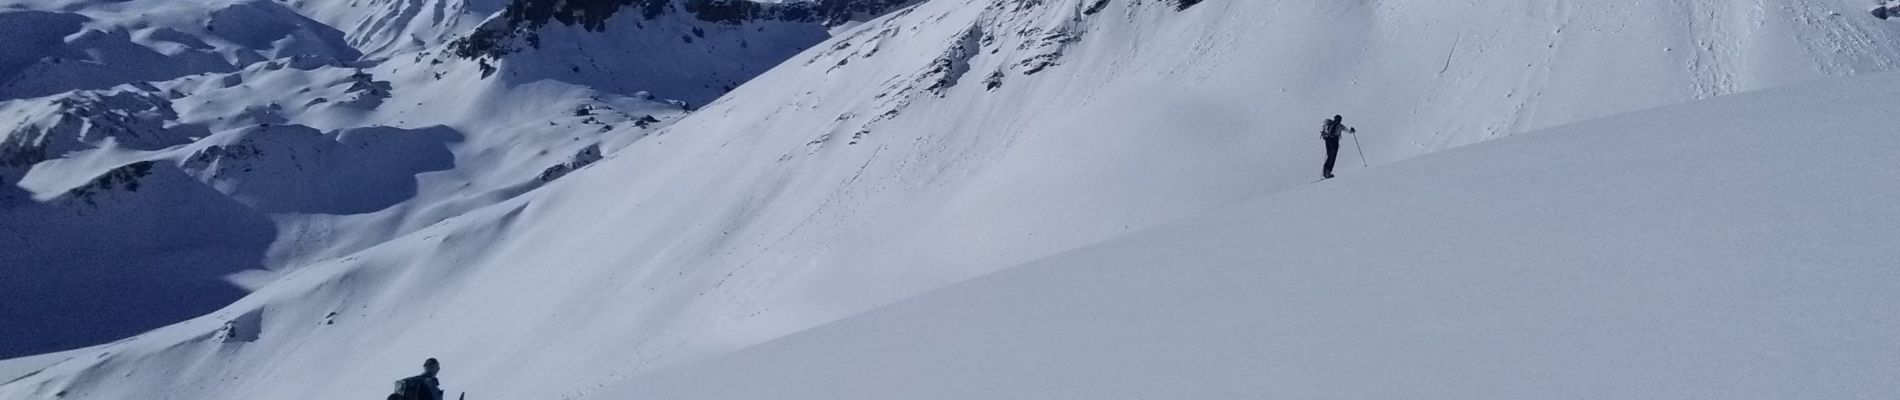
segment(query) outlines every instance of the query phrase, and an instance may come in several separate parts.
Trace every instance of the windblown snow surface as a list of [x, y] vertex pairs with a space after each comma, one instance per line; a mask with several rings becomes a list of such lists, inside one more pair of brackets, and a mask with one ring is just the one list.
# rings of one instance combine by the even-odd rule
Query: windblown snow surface
[[[191, 120], [222, 144], [278, 133], [325, 146], [392, 132], [350, 130], [379, 125], [418, 131], [442, 124], [478, 146], [448, 145], [454, 166], [398, 164], [419, 185], [416, 200], [324, 224], [290, 224], [266, 211], [264, 228], [324, 226], [306, 243], [278, 234], [259, 253], [283, 267], [223, 310], [109, 344], [61, 355], [65, 360], [0, 386], [0, 399], [378, 398], [427, 356], [443, 360], [445, 388], [480, 398], [619, 398], [623, 396], [850, 397], [1258, 397], [1394, 397], [1416, 387], [1424, 397], [1460, 397], [1489, 382], [1505, 397], [1748, 397], [1790, 392], [1738, 390], [1763, 384], [1852, 397], [1890, 395], [1869, 381], [1890, 367], [1889, 319], [1844, 320], [1892, 304], [1884, 289], [1892, 217], [1878, 178], [1893, 175], [1884, 113], [1886, 77], [1843, 81], [1578, 125], [1429, 157], [1420, 156], [1512, 134], [1756, 89], [1892, 69], [1900, 59], [1900, 29], [1866, 17], [1855, 0], [1329, 1], [981, 0], [933, 0], [843, 31], [667, 126], [608, 128], [542, 115], [590, 104], [595, 89], [556, 81], [560, 64], [500, 68], [490, 79], [472, 62], [396, 56], [365, 71], [412, 93], [346, 125], [277, 113], [312, 130]], [[152, 160], [155, 179], [259, 211], [267, 202], [190, 169], [185, 143], [126, 151], [110, 145], [80, 146], [125, 161]], [[1317, 184], [1320, 118], [1344, 113], [1365, 155], [1347, 148], [1340, 180]], [[1223, 208], [1228, 211], [1020, 268], [837, 325], [824, 324], [1036, 260]], [[0, 202], [45, 206], [56, 190], [85, 180], [47, 175], [0, 187]], [[596, 141], [603, 158], [544, 186], [527, 180]], [[219, 88], [214, 76], [132, 90], [157, 96], [177, 87]], [[1703, 368], [1675, 393], [1651, 373]], [[69, 157], [40, 173], [87, 170], [101, 157]], [[608, 95], [615, 111], [659, 105], [635, 94]], [[781, 378], [815, 370], [859, 373], [788, 383]], [[483, 133], [567, 123], [540, 136]], [[324, 74], [344, 93], [353, 70]], [[506, 82], [479, 92], [456, 90], [471, 82]], [[578, 64], [584, 84], [604, 77]], [[926, 384], [971, 379], [964, 389]]]
[[1897, 117], [1890, 109], [1900, 75], [1885, 74], [1733, 96], [1574, 124], [1452, 150], [1243, 202], [1205, 215], [1050, 257], [702, 363], [627, 381], [593, 399], [975, 399], [1212, 399], [1216, 398], [1419, 399], [1665, 398], [1674, 399], [1883, 399], [1900, 397], [1900, 313], [1900, 186]]

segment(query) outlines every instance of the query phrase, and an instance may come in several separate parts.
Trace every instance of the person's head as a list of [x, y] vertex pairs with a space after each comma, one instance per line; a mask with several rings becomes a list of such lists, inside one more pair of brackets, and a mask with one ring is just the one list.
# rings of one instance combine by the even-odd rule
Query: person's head
[[428, 358], [423, 364], [425, 375], [434, 376], [440, 369], [440, 364], [436, 358]]
[[1336, 115], [1331, 119], [1335, 122], [1343, 122], [1343, 116], [1339, 115]]

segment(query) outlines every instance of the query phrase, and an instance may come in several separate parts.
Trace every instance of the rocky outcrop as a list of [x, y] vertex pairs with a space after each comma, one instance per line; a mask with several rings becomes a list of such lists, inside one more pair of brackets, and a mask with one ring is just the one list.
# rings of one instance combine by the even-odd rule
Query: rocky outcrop
[[836, 26], [850, 21], [868, 19], [918, 2], [918, 0], [822, 0], [805, 2], [764, 3], [745, 0], [514, 0], [498, 19], [449, 44], [452, 54], [466, 59], [498, 58], [519, 50], [514, 43], [518, 39], [526, 46], [538, 49], [541, 45], [538, 31], [552, 21], [569, 26], [578, 26], [587, 31], [606, 31], [607, 21], [624, 12], [637, 12], [644, 20], [652, 20], [671, 13], [682, 13], [700, 21], [734, 25], [757, 21], [802, 22]]
[[555, 180], [569, 173], [592, 164], [604, 158], [599, 145], [595, 144], [587, 147], [578, 152], [567, 162], [546, 168], [537, 178], [541, 181], [546, 182]]

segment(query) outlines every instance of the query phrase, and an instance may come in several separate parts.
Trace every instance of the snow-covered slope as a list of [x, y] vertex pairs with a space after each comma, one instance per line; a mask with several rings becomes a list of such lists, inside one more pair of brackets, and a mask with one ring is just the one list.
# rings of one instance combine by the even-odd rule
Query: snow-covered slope
[[[1317, 120], [1343, 112], [1376, 165], [1511, 133], [1747, 89], [1890, 68], [1900, 56], [1900, 30], [1856, 17], [1859, 5], [1833, 0], [1797, 0], [1773, 4], [1685, 0], [1568, 2], [1483, 0], [1471, 2], [1208, 1], [1183, 9], [1174, 1], [1096, 0], [999, 1], [937, 0], [869, 23], [808, 51], [673, 125], [641, 140], [546, 187], [450, 219], [408, 219], [388, 237], [296, 270], [216, 313], [106, 346], [0, 388], [0, 399], [45, 397], [223, 399], [301, 395], [338, 398], [377, 396], [424, 357], [443, 358], [450, 388], [501, 398], [578, 397], [620, 380], [755, 344], [987, 273], [1307, 182], [1318, 175]], [[496, 95], [480, 99], [444, 90], [470, 121], [523, 123], [510, 105], [544, 104], [547, 97]], [[377, 67], [416, 82], [431, 82], [429, 58], [398, 58]], [[399, 100], [382, 116], [432, 114], [443, 106], [417, 98]], [[478, 66], [456, 63], [443, 88], [480, 80]]]
[[340, 31], [348, 44], [364, 53], [367, 58], [392, 58], [426, 51], [465, 35], [485, 20], [504, 9], [513, 0], [293, 0], [283, 2], [310, 18], [324, 23]]
[[[156, 60], [79, 48], [7, 54], [46, 65], [60, 64], [65, 50], [89, 54], [85, 68], [48, 69], [67, 78], [17, 76], [39, 87], [68, 93], [0, 102], [0, 250], [0, 260], [15, 276], [0, 286], [0, 316], [11, 322], [0, 327], [0, 358], [102, 343], [215, 310], [283, 272], [320, 259], [337, 257], [525, 192], [599, 159], [683, 116], [685, 111], [630, 84], [596, 91], [576, 79], [490, 79], [477, 62], [447, 56], [448, 40], [424, 42], [434, 48], [388, 60], [358, 61], [333, 30], [272, 3], [40, 2], [15, 4], [33, 11], [8, 10], [5, 15], [59, 14], [94, 25], [132, 29], [136, 39], [179, 30], [232, 40], [201, 40], [218, 45], [195, 53], [143, 40], [111, 47], [166, 50], [173, 58]], [[799, 50], [789, 47], [758, 53], [755, 60], [658, 59], [648, 71], [620, 71], [619, 79], [701, 87], [751, 78], [742, 72], [713, 77], [695, 75], [691, 66], [714, 60], [759, 71]], [[415, 12], [416, 2], [298, 3], [299, 9], [325, 19]], [[620, 52], [602, 33], [556, 23], [539, 29], [545, 35], [593, 42], [565, 48], [567, 56]], [[297, 30], [276, 41], [263, 29], [276, 18], [307, 25], [337, 52], [296, 52], [310, 33]], [[349, 30], [351, 44], [377, 42], [388, 20]], [[614, 28], [697, 18], [670, 14], [647, 20], [638, 15], [608, 20]], [[411, 19], [407, 29], [453, 30], [455, 16]], [[507, 60], [510, 68], [529, 68], [561, 60], [538, 52]], [[7, 25], [20, 44], [48, 31], [37, 25]], [[266, 14], [198, 23], [194, 14], [224, 15], [231, 8]], [[652, 34], [673, 41], [680, 33], [616, 29], [621, 41]], [[480, 11], [462, 3], [430, 3], [463, 13]], [[185, 60], [223, 56], [215, 65]], [[823, 33], [816, 21], [801, 29]], [[735, 21], [728, 30], [755, 28]]]
[[527, 191], [648, 134], [684, 114], [675, 105], [615, 96], [555, 82], [512, 86], [481, 80], [474, 65], [444, 68], [444, 73], [400, 73], [401, 64], [359, 68], [310, 57], [260, 63], [237, 73], [206, 75], [0, 104], [0, 119], [18, 122], [0, 138], [0, 184], [17, 191], [0, 211], [0, 259], [12, 277], [0, 285], [8, 304], [0, 312], [11, 323], [0, 327], [0, 354], [17, 355], [103, 343], [218, 309], [280, 273], [317, 259], [337, 257]]
[[[599, 13], [600, 7], [634, 9], [629, 1], [563, 2], [588, 7], [588, 19], [522, 20], [518, 11], [553, 3], [541, 1], [380, 0], [340, 2], [153, 2], [22, 1], [8, 4], [6, 12], [21, 15], [59, 14], [104, 29], [132, 29], [134, 42], [113, 47], [164, 51], [171, 59], [154, 60], [66, 45], [12, 54], [42, 64], [64, 63], [61, 51], [84, 52], [92, 69], [55, 69], [66, 78], [31, 80], [38, 87], [63, 94], [0, 103], [0, 265], [20, 268], [0, 289], [0, 317], [13, 322], [0, 328], [0, 358], [102, 343], [215, 310], [286, 272], [319, 259], [335, 258], [531, 190], [638, 140], [684, 115], [683, 105], [702, 103], [825, 37], [826, 16], [846, 19], [901, 5], [889, 0], [831, 1], [807, 8], [826, 12], [789, 20], [740, 15], [717, 18], [697, 0], [647, 1], [660, 12]], [[500, 53], [465, 59], [452, 54], [494, 25], [521, 36]], [[309, 34], [298, 30], [277, 41], [262, 26], [287, 19], [318, 33], [337, 52], [297, 52]], [[190, 32], [217, 46], [196, 52], [144, 39], [172, 31]], [[53, 32], [36, 25], [9, 25], [5, 35], [29, 44]], [[240, 9], [258, 12], [197, 25], [199, 14], [217, 16], [237, 12], [212, 10]], [[172, 61], [219, 56], [226, 62], [173, 68]], [[348, 45], [370, 54], [362, 61]]]
[[1900, 329], [1900, 220], [1896, 123], [1890, 108], [1900, 75], [1883, 75], [1730, 97], [1576, 124], [1450, 151], [1242, 203], [1238, 206], [1021, 266], [688, 368], [641, 377], [589, 398], [626, 399], [913, 399], [1402, 398], [1435, 399], [1650, 398], [1693, 399], [1892, 398], [1900, 396], [1900, 345], [1891, 335]]
[[450, 44], [453, 56], [479, 61], [486, 77], [492, 74], [502, 80], [524, 82], [555, 80], [579, 84], [607, 92], [628, 93], [643, 91], [665, 98], [682, 100], [694, 107], [714, 100], [738, 85], [829, 37], [830, 26], [857, 18], [873, 17], [913, 2], [902, 0], [843, 0], [767, 2], [740, 0], [515, 0], [502, 12]]
[[35, 373], [44, 368], [70, 359], [78, 355], [89, 354], [85, 349], [77, 349], [60, 352], [41, 354], [30, 356], [0, 360], [0, 381], [9, 381]]

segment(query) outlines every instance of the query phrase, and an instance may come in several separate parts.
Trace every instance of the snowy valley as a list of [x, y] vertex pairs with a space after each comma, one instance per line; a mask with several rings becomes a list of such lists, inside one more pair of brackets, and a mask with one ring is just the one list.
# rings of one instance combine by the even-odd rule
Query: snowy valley
[[[45, 36], [43, 45], [11, 52], [32, 63], [0, 70], [10, 100], [0, 104], [8, 135], [0, 143], [0, 196], [8, 223], [0, 227], [0, 261], [17, 269], [5, 285], [9, 298], [0, 357], [108, 342], [217, 309], [288, 270], [323, 259], [340, 257], [463, 213], [519, 195], [652, 134], [719, 93], [824, 38], [821, 22], [711, 22], [669, 7], [669, 13], [621, 18], [609, 26], [556, 23], [533, 30], [547, 37], [597, 37], [579, 47], [545, 50], [510, 41], [517, 54], [459, 57], [451, 49], [469, 32], [505, 5], [424, 1], [280, 4], [268, 1], [188, 2], [184, 1], [13, 3], [9, 27]], [[599, 90], [590, 84], [629, 72], [581, 70], [576, 63], [594, 63], [638, 70], [644, 79], [672, 84], [647, 90]], [[390, 36], [434, 39], [404, 47], [387, 43]], [[609, 45], [617, 38], [647, 38], [641, 47]], [[40, 97], [35, 85], [67, 88], [70, 92]], [[536, 76], [557, 64], [568, 76]], [[697, 44], [679, 39], [696, 31], [705, 38]], [[340, 30], [312, 19], [334, 20]]]
[[[589, 1], [501, 0], [0, 0], [0, 226], [0, 387], [0, 399], [379, 398], [427, 357], [443, 359], [445, 389], [477, 398], [1570, 398], [1893, 398], [1900, 274], [1894, 125], [1900, 26], [1873, 18], [1854, 0], [1475, 1], [1175, 0], [623, 0]], [[1319, 119], [1338, 113], [1359, 130], [1336, 179], [1319, 182]]]

